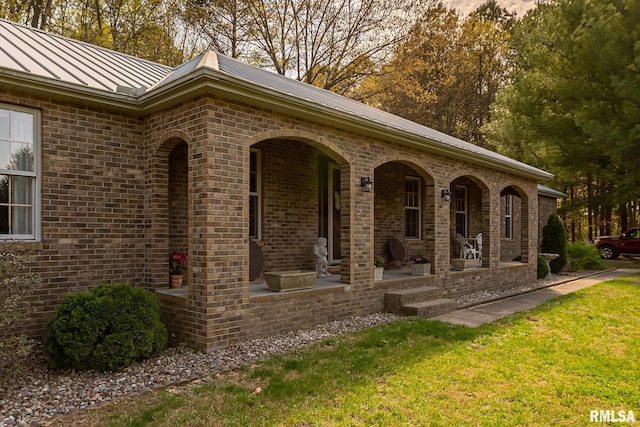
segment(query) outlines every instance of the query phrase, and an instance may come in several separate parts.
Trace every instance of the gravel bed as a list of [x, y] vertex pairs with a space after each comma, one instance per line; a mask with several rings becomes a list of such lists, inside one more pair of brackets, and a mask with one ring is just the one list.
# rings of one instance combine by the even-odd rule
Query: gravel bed
[[351, 318], [320, 325], [310, 330], [291, 332], [243, 343], [206, 354], [183, 347], [168, 348], [158, 357], [147, 360], [116, 373], [102, 373], [90, 371], [75, 371], [57, 372], [46, 369], [46, 358], [41, 349], [34, 352], [32, 356], [14, 369], [13, 376], [8, 382], [0, 385], [0, 427], [17, 426], [44, 425], [49, 418], [92, 407], [98, 407], [122, 397], [165, 386], [183, 383], [241, 367], [274, 354], [280, 353], [316, 342], [328, 337], [364, 329], [396, 320], [399, 316], [387, 313], [378, 313], [368, 316]]
[[[158, 357], [147, 360], [116, 373], [102, 373], [90, 371], [72, 371], [58, 372], [47, 369], [45, 355], [41, 348], [36, 347], [31, 356], [14, 368], [12, 377], [5, 383], [0, 384], [0, 427], [43, 425], [53, 417], [92, 407], [98, 407], [123, 397], [162, 387], [183, 383], [228, 371], [254, 362], [272, 355], [310, 344], [331, 336], [360, 330], [397, 320], [398, 316], [387, 313], [377, 313], [369, 316], [351, 318], [320, 325], [310, 330], [291, 332], [235, 345], [228, 348], [205, 354], [183, 347], [168, 348]], [[458, 306], [468, 306], [488, 300], [528, 291], [572, 279], [571, 275], [562, 274], [549, 276], [532, 284], [494, 291], [477, 292], [457, 299]]]

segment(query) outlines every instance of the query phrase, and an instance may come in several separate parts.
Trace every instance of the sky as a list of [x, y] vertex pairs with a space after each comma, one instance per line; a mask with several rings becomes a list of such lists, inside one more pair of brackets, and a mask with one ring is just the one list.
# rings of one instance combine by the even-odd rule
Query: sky
[[[536, 5], [536, 0], [497, 0], [497, 2], [501, 7], [505, 8], [510, 12], [515, 12], [519, 18], [527, 14], [525, 13]], [[457, 9], [463, 16], [467, 16], [472, 11], [487, 1], [485, 0], [443, 0], [449, 6]]]

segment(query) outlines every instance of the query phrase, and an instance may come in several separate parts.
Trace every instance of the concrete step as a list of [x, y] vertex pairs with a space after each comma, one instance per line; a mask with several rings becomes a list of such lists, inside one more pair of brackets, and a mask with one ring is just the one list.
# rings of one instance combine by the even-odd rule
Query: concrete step
[[418, 288], [388, 291], [385, 295], [385, 308], [387, 312], [398, 313], [402, 312], [402, 307], [406, 305], [420, 302], [439, 299], [442, 295], [442, 291], [441, 288], [430, 286], [426, 286]]
[[435, 299], [437, 300], [426, 301], [405, 305], [403, 308], [403, 314], [410, 316], [419, 316], [425, 318], [430, 318], [454, 311], [457, 309], [457, 305], [455, 301], [451, 299]]

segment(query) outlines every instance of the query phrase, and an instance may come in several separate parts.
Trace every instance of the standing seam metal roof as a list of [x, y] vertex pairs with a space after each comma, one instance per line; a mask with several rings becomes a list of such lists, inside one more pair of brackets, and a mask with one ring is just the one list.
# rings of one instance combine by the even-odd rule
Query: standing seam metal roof
[[138, 89], [142, 87], [146, 88], [151, 86], [171, 72], [173, 68], [93, 45], [46, 32], [5, 20], [0, 19], [0, 68], [6, 68], [60, 81], [108, 91], [116, 92], [119, 86]]

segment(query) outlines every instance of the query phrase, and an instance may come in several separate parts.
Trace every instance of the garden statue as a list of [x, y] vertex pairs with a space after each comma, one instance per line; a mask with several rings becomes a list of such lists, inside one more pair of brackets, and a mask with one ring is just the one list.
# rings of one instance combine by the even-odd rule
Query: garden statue
[[328, 277], [331, 275], [328, 271], [328, 258], [327, 239], [323, 237], [319, 237], [316, 244], [314, 246], [314, 252], [317, 257], [316, 264], [316, 269], [318, 277], [323, 278]]

